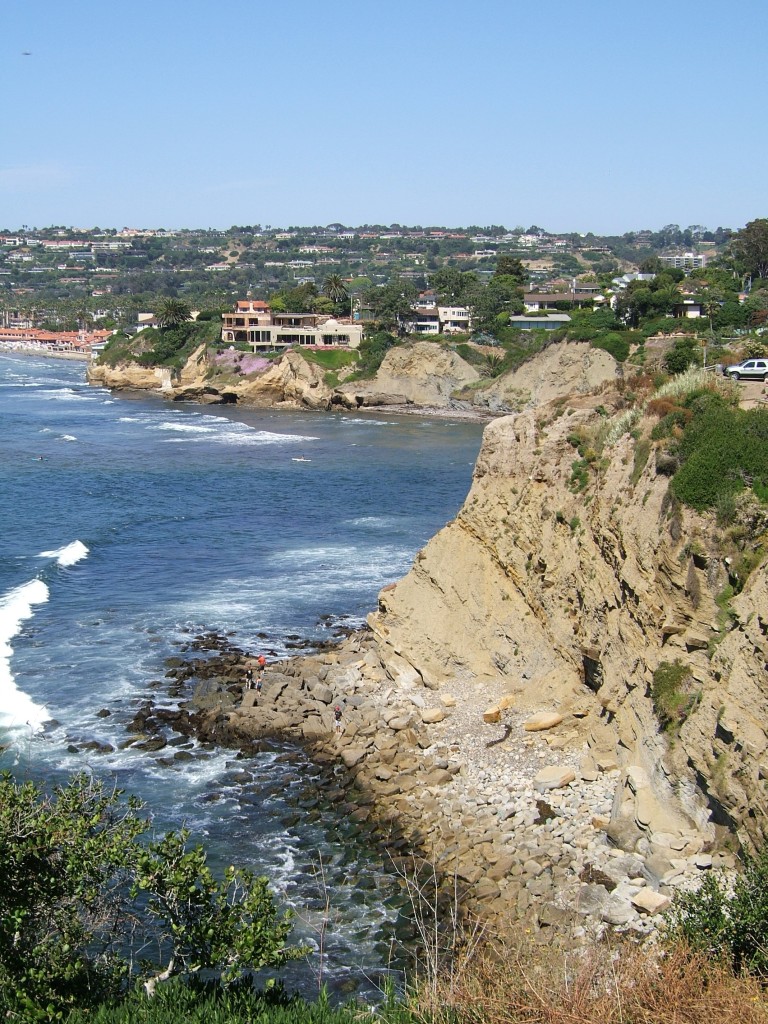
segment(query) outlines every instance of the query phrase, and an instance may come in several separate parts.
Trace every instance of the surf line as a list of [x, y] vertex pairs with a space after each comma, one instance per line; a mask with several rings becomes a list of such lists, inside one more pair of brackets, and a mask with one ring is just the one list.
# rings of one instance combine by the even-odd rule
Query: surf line
[[13, 652], [11, 642], [20, 631], [23, 623], [34, 616], [34, 606], [49, 601], [49, 589], [43, 580], [35, 579], [10, 590], [0, 598], [0, 708], [0, 729], [15, 730], [27, 728], [37, 733], [50, 717], [45, 708], [38, 705], [17, 686], [11, 670], [11, 659]]

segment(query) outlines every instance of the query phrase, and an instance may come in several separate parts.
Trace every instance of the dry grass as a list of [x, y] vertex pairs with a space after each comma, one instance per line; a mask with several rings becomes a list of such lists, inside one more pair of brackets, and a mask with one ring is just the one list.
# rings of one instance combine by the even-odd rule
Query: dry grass
[[735, 978], [726, 964], [715, 963], [680, 946], [664, 951], [644, 949], [628, 944], [600, 944], [583, 951], [567, 951], [520, 941], [516, 946], [492, 942], [459, 966], [443, 984], [424, 986], [415, 999], [414, 1017], [436, 1024], [609, 1024], [764, 1024], [768, 1021], [768, 1001], [760, 984], [755, 978]]

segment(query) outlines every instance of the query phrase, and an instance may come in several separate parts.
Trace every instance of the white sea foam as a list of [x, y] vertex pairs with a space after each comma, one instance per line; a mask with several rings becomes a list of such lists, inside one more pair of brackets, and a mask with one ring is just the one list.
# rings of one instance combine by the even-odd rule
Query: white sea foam
[[66, 567], [70, 566], [87, 557], [89, 550], [81, 541], [76, 540], [59, 549], [41, 552], [39, 557], [44, 558], [56, 558], [59, 566]]
[[170, 438], [166, 440], [170, 443], [193, 442], [203, 440], [215, 443], [237, 445], [262, 446], [278, 444], [305, 443], [317, 440], [315, 436], [273, 433], [268, 431], [254, 431], [249, 428], [243, 430], [236, 427], [231, 427], [207, 433], [205, 437], [195, 436], [195, 433], [201, 432], [201, 428], [196, 428], [195, 432], [189, 431], [188, 435], [183, 438]]
[[70, 442], [77, 441], [77, 437], [73, 435], [67, 434], [63, 434], [65, 435], [60, 435], [59, 440]]
[[395, 516], [384, 516], [368, 515], [358, 517], [345, 521], [345, 525], [356, 527], [374, 528], [391, 530], [403, 527], [403, 518]]
[[17, 687], [11, 671], [11, 659], [13, 652], [11, 641], [19, 632], [24, 621], [32, 617], [34, 605], [45, 603], [49, 596], [48, 588], [42, 580], [36, 579], [13, 589], [0, 598], [0, 729], [30, 729], [36, 733], [50, 717], [45, 708], [38, 705]]
[[171, 422], [163, 422], [157, 425], [155, 429], [162, 430], [183, 432], [204, 433], [214, 433], [215, 427], [206, 425], [183, 422], [175, 421]]
[[[90, 400], [88, 396], [79, 393], [68, 387], [54, 389], [40, 389], [38, 393], [42, 395], [48, 395], [52, 400], [67, 401], [85, 401]], [[49, 380], [47, 383], [51, 383]]]
[[391, 426], [395, 425], [393, 421], [381, 421], [373, 419], [363, 418], [359, 418], [342, 416], [339, 421], [346, 426]]

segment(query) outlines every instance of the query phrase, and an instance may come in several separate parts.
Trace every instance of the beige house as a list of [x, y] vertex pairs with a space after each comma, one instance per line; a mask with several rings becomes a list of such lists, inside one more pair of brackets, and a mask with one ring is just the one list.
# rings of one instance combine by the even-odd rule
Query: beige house
[[335, 319], [321, 314], [273, 313], [266, 302], [250, 301], [237, 301], [235, 312], [222, 314], [221, 340], [226, 343], [248, 343], [254, 352], [275, 351], [295, 346], [319, 348], [329, 347], [358, 348], [363, 337], [363, 325], [347, 319]]

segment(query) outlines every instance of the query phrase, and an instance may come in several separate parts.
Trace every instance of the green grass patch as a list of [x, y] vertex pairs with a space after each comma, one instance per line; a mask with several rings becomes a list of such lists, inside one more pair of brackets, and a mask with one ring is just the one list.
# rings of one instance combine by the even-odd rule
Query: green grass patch
[[[289, 997], [277, 986], [261, 991], [254, 989], [249, 979], [226, 987], [211, 981], [205, 982], [193, 978], [188, 981], [174, 979], [160, 986], [151, 1000], [141, 991], [134, 992], [119, 1002], [100, 1006], [91, 1010], [71, 1013], [66, 1019], [68, 1024], [178, 1024], [373, 1024], [376, 1017], [355, 1004], [333, 1007], [323, 991], [316, 1001], [310, 1002], [295, 996]], [[398, 1011], [394, 1006], [386, 1018], [394, 1024], [411, 1019], [404, 1007]]]
[[357, 350], [341, 349], [307, 349], [301, 348], [301, 355], [307, 362], [315, 364], [329, 371], [337, 371], [348, 366], [355, 365], [358, 361]]
[[630, 479], [632, 486], [636, 485], [640, 478], [647, 463], [651, 447], [649, 438], [641, 438], [636, 441], [634, 453], [633, 467]]
[[685, 720], [698, 702], [700, 692], [696, 687], [689, 669], [677, 658], [674, 662], [661, 662], [654, 673], [651, 693], [654, 709], [661, 725], [667, 729], [677, 729]]
[[103, 365], [114, 367], [122, 363], [136, 362], [138, 357], [135, 339], [121, 334], [111, 336], [96, 362]]

